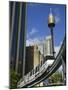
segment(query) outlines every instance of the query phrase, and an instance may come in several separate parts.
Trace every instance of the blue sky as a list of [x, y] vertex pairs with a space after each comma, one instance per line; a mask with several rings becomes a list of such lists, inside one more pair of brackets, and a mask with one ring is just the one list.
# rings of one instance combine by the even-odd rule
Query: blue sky
[[28, 3], [27, 6], [27, 43], [32, 44], [30, 43], [34, 41], [32, 40], [36, 41], [40, 41], [39, 40], [44, 38], [49, 35], [50, 35], [50, 29], [48, 27], [48, 16], [50, 12], [50, 8], [52, 8], [52, 12], [55, 17], [56, 21], [56, 23], [54, 29], [54, 42], [55, 46], [59, 46], [62, 41], [64, 37], [65, 31], [65, 8], [66, 10], [65, 5], [50, 4], [44, 4], [32, 3]]

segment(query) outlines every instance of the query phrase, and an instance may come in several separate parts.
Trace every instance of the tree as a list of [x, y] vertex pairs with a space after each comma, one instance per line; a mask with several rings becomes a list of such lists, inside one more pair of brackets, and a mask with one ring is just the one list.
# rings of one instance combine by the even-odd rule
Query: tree
[[61, 83], [62, 81], [62, 73], [58, 71], [56, 72], [50, 77], [51, 83]]
[[9, 78], [10, 86], [11, 89], [17, 88], [17, 83], [20, 79], [20, 75], [13, 70], [10, 70], [10, 80]]

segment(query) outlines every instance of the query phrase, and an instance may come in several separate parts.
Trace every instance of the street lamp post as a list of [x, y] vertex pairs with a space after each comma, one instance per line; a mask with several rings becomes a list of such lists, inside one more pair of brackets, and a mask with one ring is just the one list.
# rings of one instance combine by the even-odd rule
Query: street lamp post
[[51, 7], [50, 9], [50, 13], [48, 19], [48, 27], [50, 28], [51, 34], [52, 46], [52, 53], [54, 57], [54, 52], [55, 54], [54, 49], [54, 39], [53, 35], [54, 37], [53, 33], [53, 29], [55, 26], [55, 19], [52, 13]]

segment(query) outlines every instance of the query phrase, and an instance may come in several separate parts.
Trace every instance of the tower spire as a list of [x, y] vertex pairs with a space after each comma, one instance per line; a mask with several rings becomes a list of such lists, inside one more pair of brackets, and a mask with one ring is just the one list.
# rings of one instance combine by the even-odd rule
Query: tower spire
[[52, 8], [50, 8], [50, 14], [52, 14]]
[[50, 8], [50, 11], [48, 19], [48, 27], [52, 28], [51, 27], [53, 28], [55, 25], [55, 17], [54, 17], [52, 12], [52, 8]]

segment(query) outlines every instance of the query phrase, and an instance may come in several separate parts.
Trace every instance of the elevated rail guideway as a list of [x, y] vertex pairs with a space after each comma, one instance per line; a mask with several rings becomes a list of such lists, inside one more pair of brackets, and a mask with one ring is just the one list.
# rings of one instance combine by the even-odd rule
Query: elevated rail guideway
[[[53, 56], [46, 56], [44, 60], [43, 59], [43, 63], [42, 61], [35, 69], [31, 69], [33, 70], [28, 73], [26, 73], [28, 74], [24, 76], [24, 79], [22, 79], [18, 82], [17, 86], [18, 88], [27, 87], [33, 87], [35, 85], [48, 78], [62, 65], [62, 60], [65, 64], [66, 62], [66, 55], [65, 57], [66, 53], [66, 37], [65, 37], [62, 44], [58, 54], [56, 57], [56, 58], [51, 57]], [[54, 60], [54, 61], [51, 66], [48, 66], [47, 64], [47, 60], [51, 60], [50, 59]]]

